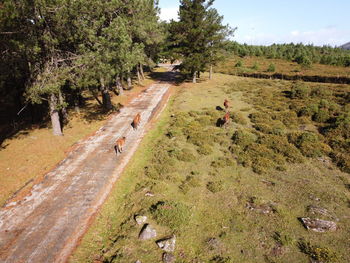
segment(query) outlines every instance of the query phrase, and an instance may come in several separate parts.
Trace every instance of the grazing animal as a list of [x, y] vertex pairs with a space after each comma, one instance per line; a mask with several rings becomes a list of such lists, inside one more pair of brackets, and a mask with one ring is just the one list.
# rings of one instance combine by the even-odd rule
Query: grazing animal
[[230, 113], [228, 112], [224, 115], [223, 119], [223, 123], [222, 121], [224, 127], [229, 123], [230, 117]]
[[226, 110], [229, 108], [230, 104], [228, 100], [226, 99], [225, 98], [224, 105]]
[[137, 129], [139, 124], [141, 120], [141, 115], [139, 112], [134, 118], [132, 124], [134, 130]]
[[126, 138], [127, 137], [121, 137], [123, 138], [119, 138], [116, 142], [115, 149], [117, 155], [119, 153], [117, 152], [122, 153], [124, 144], [125, 144]]

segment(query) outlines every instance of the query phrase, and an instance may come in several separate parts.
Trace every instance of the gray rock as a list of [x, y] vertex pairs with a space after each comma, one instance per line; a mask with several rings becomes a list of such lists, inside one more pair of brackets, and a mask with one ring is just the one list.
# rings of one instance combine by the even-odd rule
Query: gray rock
[[318, 219], [305, 218], [301, 218], [301, 220], [304, 226], [308, 229], [310, 229], [316, 232], [323, 232], [334, 231], [337, 229], [337, 225], [335, 222]]
[[165, 238], [157, 241], [156, 243], [158, 246], [158, 247], [167, 252], [173, 252], [175, 249], [176, 239], [175, 235], [169, 238]]
[[171, 263], [175, 262], [175, 256], [171, 253], [164, 253], [162, 257], [163, 262], [166, 263]]
[[157, 236], [156, 230], [149, 225], [150, 224], [145, 224], [141, 230], [139, 235], [139, 239], [142, 240], [146, 240], [154, 238]]
[[152, 197], [155, 195], [153, 193], [148, 191], [148, 192], [145, 193], [145, 196]]
[[143, 263], [139, 260], [138, 260], [134, 263]]
[[136, 215], [135, 218], [135, 220], [139, 226], [140, 225], [146, 223], [147, 219], [147, 216]]
[[338, 221], [340, 220], [335, 216], [330, 213], [327, 209], [320, 207], [311, 205], [307, 207], [307, 211], [311, 214], [313, 215], [317, 215], [327, 217], [333, 220]]

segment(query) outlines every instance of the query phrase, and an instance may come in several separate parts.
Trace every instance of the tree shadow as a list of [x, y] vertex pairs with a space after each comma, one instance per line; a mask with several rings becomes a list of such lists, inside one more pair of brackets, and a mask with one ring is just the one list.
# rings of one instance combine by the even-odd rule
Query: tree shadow
[[170, 82], [175, 85], [179, 85], [185, 81], [185, 77], [179, 72], [177, 71], [168, 71], [164, 72], [152, 72], [148, 75], [153, 79], [160, 82]]

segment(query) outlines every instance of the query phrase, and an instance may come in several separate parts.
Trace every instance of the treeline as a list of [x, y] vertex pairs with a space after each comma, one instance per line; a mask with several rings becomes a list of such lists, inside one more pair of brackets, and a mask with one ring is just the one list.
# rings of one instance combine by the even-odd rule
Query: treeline
[[[24, 114], [30, 112], [31, 118], [42, 118], [49, 111], [53, 128], [54, 135], [62, 135], [61, 125], [67, 117], [66, 107], [70, 104], [80, 105], [82, 92], [87, 90], [91, 92], [105, 109], [109, 110], [113, 108], [110, 96], [111, 90], [118, 94], [122, 91], [124, 80], [130, 88], [132, 76], [137, 76], [138, 80], [142, 81], [144, 64], [150, 66], [157, 58], [159, 52], [160, 44], [164, 39], [163, 27], [158, 20], [159, 11], [156, 0], [109, 0], [105, 1], [97, 0], [15, 0], [4, 0], [0, 5], [0, 78], [1, 116], [9, 120], [14, 119], [19, 111]], [[101, 102], [97, 95], [103, 96]], [[32, 104], [42, 105], [34, 108]]]
[[318, 63], [327, 65], [331, 65], [349, 67], [350, 65], [350, 51], [339, 48], [335, 48], [328, 46], [319, 47], [313, 45], [293, 44], [294, 43], [286, 44], [275, 44], [268, 46], [262, 46], [242, 44], [232, 41], [226, 42], [226, 50], [232, 52], [236, 55], [242, 57], [248, 56], [252, 56], [263, 57], [271, 59], [282, 59], [297, 62], [297, 63], [307, 67], [312, 65], [312, 63]]

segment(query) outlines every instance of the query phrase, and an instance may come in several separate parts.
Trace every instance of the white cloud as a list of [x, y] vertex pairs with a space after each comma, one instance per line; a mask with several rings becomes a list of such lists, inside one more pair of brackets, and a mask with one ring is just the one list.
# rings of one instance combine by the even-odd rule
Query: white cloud
[[167, 8], [161, 8], [160, 15], [160, 19], [164, 21], [170, 21], [172, 19], [177, 20], [178, 18], [178, 7], [171, 7]]

